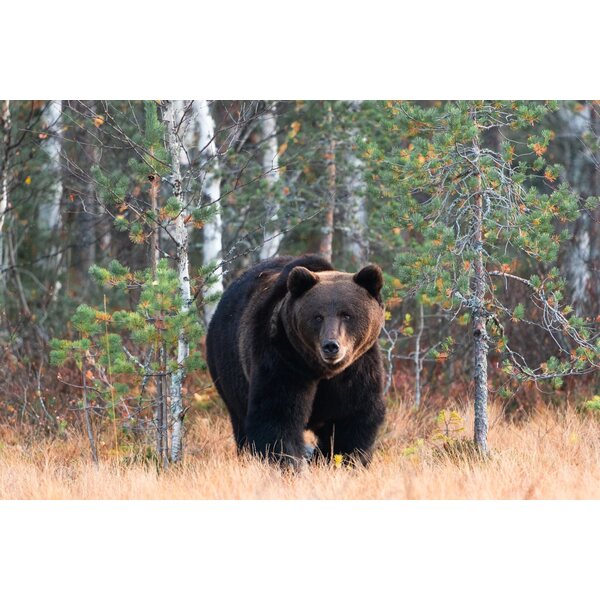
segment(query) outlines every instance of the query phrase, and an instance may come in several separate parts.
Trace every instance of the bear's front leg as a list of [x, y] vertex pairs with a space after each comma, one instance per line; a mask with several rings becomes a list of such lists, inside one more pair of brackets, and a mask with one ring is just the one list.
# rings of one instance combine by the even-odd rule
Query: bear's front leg
[[362, 357], [337, 377], [320, 382], [311, 419], [315, 425], [309, 426], [317, 436], [319, 453], [327, 460], [336, 455], [342, 455], [366, 465], [370, 462], [378, 430], [384, 421], [385, 411], [381, 358], [378, 348], [375, 346]]
[[368, 465], [372, 457], [373, 447], [378, 430], [384, 420], [385, 408], [382, 401], [379, 405], [370, 404], [368, 411], [359, 412], [345, 418], [324, 425], [315, 432], [318, 438], [318, 448], [322, 456], [329, 460], [336, 455], [340, 455], [347, 459], [359, 462], [364, 466]]
[[305, 455], [304, 430], [313, 404], [317, 383], [288, 370], [282, 364], [277, 365], [262, 365], [254, 371], [251, 378], [249, 403], [245, 426], [247, 445], [251, 451], [263, 457], [296, 467], [301, 466], [306, 462]]

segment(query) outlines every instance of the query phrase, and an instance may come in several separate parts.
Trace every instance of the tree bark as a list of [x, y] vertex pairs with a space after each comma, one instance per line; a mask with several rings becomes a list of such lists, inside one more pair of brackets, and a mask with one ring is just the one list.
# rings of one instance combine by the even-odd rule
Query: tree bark
[[[90, 266], [96, 262], [96, 224], [98, 216], [98, 205], [94, 178], [89, 176], [81, 202], [77, 220], [78, 244], [79, 249], [77, 259], [73, 261], [79, 273], [80, 282], [88, 282], [88, 273]], [[95, 137], [88, 132], [86, 136], [86, 145], [84, 149], [86, 156], [86, 171], [90, 173], [92, 167], [98, 164], [100, 156], [100, 151]], [[81, 106], [82, 112], [90, 117], [95, 114], [96, 110], [95, 102], [87, 108], [82, 102]]]
[[[3, 148], [2, 165], [0, 175], [1, 182], [0, 209], [0, 297], [3, 301], [2, 304], [6, 306], [5, 298], [6, 290], [8, 255], [8, 250], [7, 241], [4, 229], [6, 217], [9, 208], [8, 185], [10, 161], [11, 127], [10, 101], [6, 99], [3, 103], [1, 115], [2, 124]], [[0, 315], [0, 323], [3, 319], [1, 313]]]
[[[203, 231], [203, 262], [205, 266], [216, 262], [214, 273], [216, 281], [208, 286], [206, 297], [223, 292], [223, 269], [220, 263], [222, 256], [222, 222], [219, 204], [221, 180], [215, 138], [215, 126], [207, 100], [197, 100], [197, 114], [199, 130], [199, 146], [203, 176], [203, 206], [219, 207], [214, 217], [204, 224]], [[216, 301], [204, 302], [204, 320], [207, 327], [216, 308]]]
[[[590, 316], [595, 318], [600, 312], [600, 207], [592, 211], [582, 210], [580, 215], [574, 226], [572, 239], [562, 257], [562, 267], [566, 277], [570, 302], [578, 316]], [[581, 111], [574, 111], [565, 106], [560, 109], [559, 113], [564, 131], [561, 140], [561, 160], [565, 165], [569, 183], [584, 201], [589, 196], [600, 196], [600, 153], [589, 146], [585, 138], [590, 135], [597, 143], [600, 139], [600, 124], [599, 107], [591, 102], [586, 102]]]
[[331, 105], [329, 105], [327, 119], [329, 134], [328, 144], [326, 153], [327, 191], [327, 202], [324, 217], [324, 221], [322, 229], [322, 235], [319, 249], [319, 253], [328, 261], [332, 261], [333, 251], [334, 213], [335, 213], [336, 199], [336, 141], [332, 130], [333, 120], [333, 113]]
[[62, 147], [62, 100], [49, 101], [42, 118], [42, 123], [48, 136], [44, 148], [48, 156], [48, 168], [52, 181], [47, 192], [47, 197], [40, 205], [38, 213], [38, 225], [40, 230], [57, 231], [61, 224], [61, 207], [63, 192], [61, 157]]
[[93, 462], [97, 465], [98, 463], [98, 459], [96, 445], [93, 432], [91, 420], [91, 411], [89, 405], [87, 394], [87, 361], [85, 355], [82, 360], [82, 376], [83, 398], [83, 407], [85, 424]]
[[276, 188], [280, 176], [279, 171], [279, 161], [278, 146], [276, 134], [277, 123], [276, 110], [276, 102], [269, 104], [260, 118], [260, 124], [261, 136], [264, 146], [262, 158], [262, 164], [264, 176], [267, 182], [266, 219], [264, 226], [263, 244], [260, 250], [260, 259], [264, 260], [273, 256], [277, 253], [281, 242], [281, 234], [279, 225], [280, 211], [280, 206]]
[[[192, 298], [190, 282], [188, 249], [189, 245], [188, 230], [186, 224], [187, 211], [182, 187], [181, 160], [182, 145], [177, 130], [182, 117], [173, 101], [166, 101], [164, 107], [164, 118], [167, 128], [168, 147], [171, 159], [173, 189], [172, 194], [178, 201], [181, 209], [174, 223], [173, 235], [176, 245], [176, 266], [179, 282], [179, 291], [181, 299], [181, 312], [185, 314], [189, 313]], [[189, 354], [189, 343], [182, 329], [178, 338], [177, 363], [178, 367], [171, 377], [170, 393], [172, 425], [171, 444], [171, 462], [179, 462], [183, 456], [184, 413], [182, 388], [185, 375], [184, 363]]]
[[421, 341], [424, 328], [424, 316], [423, 303], [419, 301], [419, 327], [415, 341], [415, 353], [414, 357], [415, 375], [415, 398], [414, 400], [415, 408], [420, 408], [421, 402], [421, 374], [423, 366], [423, 359], [421, 355]]
[[[478, 172], [477, 177], [478, 192], [475, 198], [472, 223], [473, 233], [474, 267], [474, 274], [472, 282], [473, 291], [471, 312], [472, 316], [473, 354], [475, 389], [475, 396], [474, 441], [479, 450], [483, 453], [487, 453], [488, 415], [488, 374], [487, 370], [488, 362], [489, 339], [487, 331], [487, 318], [484, 304], [486, 284], [483, 245], [483, 194], [481, 176]], [[478, 140], [474, 138], [473, 145], [477, 166], [479, 169], [479, 162], [480, 150]]]
[[[339, 203], [339, 209], [336, 216], [337, 220], [336, 227], [342, 234], [341, 240], [343, 261], [347, 263], [349, 269], [357, 269], [363, 266], [368, 261], [369, 248], [367, 235], [368, 223], [368, 217], [366, 195], [366, 184], [364, 178], [364, 164], [358, 154], [356, 139], [360, 135], [358, 127], [352, 127], [348, 133], [347, 145], [343, 154], [346, 173], [343, 184], [345, 200]], [[356, 114], [360, 111], [362, 101], [350, 101], [349, 106], [349, 112]]]

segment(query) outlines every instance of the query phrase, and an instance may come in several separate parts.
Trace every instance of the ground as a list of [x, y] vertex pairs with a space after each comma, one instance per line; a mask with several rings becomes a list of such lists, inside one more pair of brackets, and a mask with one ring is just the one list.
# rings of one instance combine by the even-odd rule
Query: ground
[[[153, 466], [132, 460], [131, 449], [122, 443], [115, 451], [109, 436], [102, 444], [100, 465], [96, 467], [90, 460], [86, 439], [74, 431], [58, 439], [32, 438], [7, 428], [0, 432], [0, 499], [553, 499], [600, 498], [600, 423], [595, 417], [583, 417], [573, 409], [539, 409], [530, 418], [516, 423], [506, 419], [497, 405], [491, 407], [489, 442], [493, 452], [487, 461], [474, 460], [467, 444], [451, 441], [470, 438], [471, 411], [459, 405], [448, 438], [440, 438], [440, 426], [435, 412], [426, 410], [415, 413], [409, 405], [400, 403], [391, 406], [370, 469], [331, 465], [311, 467], [301, 474], [290, 474], [250, 457], [240, 459], [236, 454], [229, 423], [223, 410], [200, 412], [190, 419], [185, 464], [160, 475]], [[460, 419], [464, 420], [465, 430], [460, 432]]]

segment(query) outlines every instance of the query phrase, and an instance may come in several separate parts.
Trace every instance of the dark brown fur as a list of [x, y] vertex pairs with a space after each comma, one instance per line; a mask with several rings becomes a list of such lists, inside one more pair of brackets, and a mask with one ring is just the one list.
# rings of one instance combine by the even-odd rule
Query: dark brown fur
[[236, 280], [225, 293], [210, 324], [207, 340], [208, 364], [215, 383], [229, 410], [239, 449], [247, 445], [262, 455], [301, 460], [305, 452], [303, 430], [312, 428], [318, 439], [318, 447], [323, 455], [351, 454], [368, 463], [377, 429], [383, 420], [382, 368], [377, 339], [383, 323], [383, 308], [380, 295], [382, 276], [378, 266], [369, 266], [354, 275], [333, 270], [330, 264], [315, 255], [297, 258], [283, 257], [265, 261]]

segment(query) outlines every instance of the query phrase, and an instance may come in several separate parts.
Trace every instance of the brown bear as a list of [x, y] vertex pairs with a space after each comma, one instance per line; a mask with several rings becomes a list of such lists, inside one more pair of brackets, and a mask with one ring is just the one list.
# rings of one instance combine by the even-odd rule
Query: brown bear
[[329, 262], [316, 255], [306, 255], [298, 258], [280, 257], [261, 262], [232, 283], [224, 293], [210, 323], [207, 336], [207, 361], [212, 378], [229, 411], [238, 448], [248, 447], [259, 455], [293, 463], [302, 462], [307, 453], [303, 431], [312, 429], [318, 441], [318, 453], [327, 459], [340, 454], [368, 464], [377, 432], [384, 418], [383, 367], [377, 340], [385, 319], [381, 293], [383, 282], [381, 269], [375, 265], [366, 266], [356, 274], [335, 271]]

